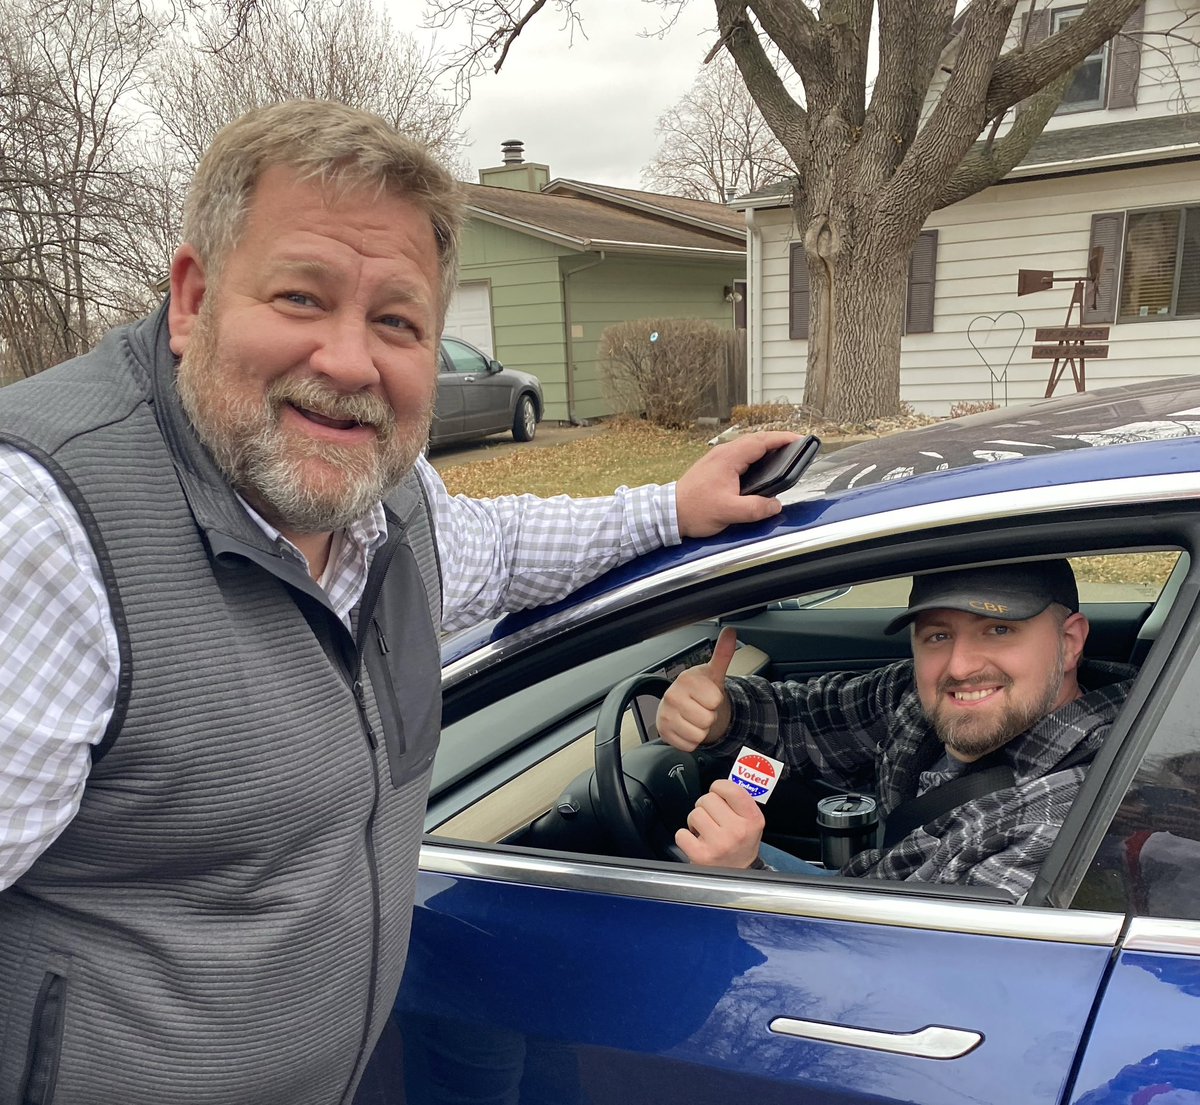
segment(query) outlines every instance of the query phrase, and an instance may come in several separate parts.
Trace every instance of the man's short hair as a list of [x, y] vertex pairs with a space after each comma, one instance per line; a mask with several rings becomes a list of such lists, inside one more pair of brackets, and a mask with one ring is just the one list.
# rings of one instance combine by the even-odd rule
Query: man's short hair
[[894, 634], [910, 623], [922, 612], [937, 609], [950, 609], [1002, 620], [1024, 620], [1034, 617], [1056, 603], [1071, 614], [1079, 610], [1077, 587], [1073, 571], [1067, 559], [1054, 559], [932, 573], [914, 576], [907, 610], [888, 624], [884, 634]]
[[253, 193], [264, 171], [276, 166], [291, 168], [303, 180], [314, 179], [334, 189], [365, 187], [411, 201], [428, 214], [437, 241], [441, 282], [439, 320], [443, 318], [457, 284], [459, 241], [463, 217], [463, 193], [451, 174], [421, 144], [399, 133], [379, 116], [332, 101], [292, 100], [251, 110], [221, 130], [201, 160], [184, 203], [183, 238], [195, 248], [211, 279], [217, 279], [225, 260], [240, 238]]

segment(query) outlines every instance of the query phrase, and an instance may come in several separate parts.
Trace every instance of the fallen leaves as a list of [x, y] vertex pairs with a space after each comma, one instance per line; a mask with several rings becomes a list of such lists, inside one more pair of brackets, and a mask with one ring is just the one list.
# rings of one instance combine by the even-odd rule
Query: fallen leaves
[[604, 431], [571, 443], [544, 448], [521, 449], [495, 459], [446, 468], [441, 474], [451, 493], [486, 498], [509, 494], [531, 493], [543, 497], [564, 493], [579, 497], [607, 495], [620, 485], [636, 486], [647, 483], [665, 483], [675, 480], [707, 449], [704, 436], [697, 432], [669, 431], [642, 422], [623, 420], [606, 425]]

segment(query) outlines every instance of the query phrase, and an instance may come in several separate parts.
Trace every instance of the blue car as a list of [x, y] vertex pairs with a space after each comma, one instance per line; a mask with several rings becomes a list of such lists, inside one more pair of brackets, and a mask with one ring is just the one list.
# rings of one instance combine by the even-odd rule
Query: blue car
[[[398, 1081], [380, 1100], [463, 1105], [695, 1105], [739, 1100], [761, 1105], [1156, 1105], [1200, 1100], [1200, 377], [1079, 395], [955, 420], [821, 455], [784, 500], [780, 518], [651, 555], [612, 573], [555, 607], [509, 617], [445, 642], [444, 733], [434, 772], [407, 976], [379, 1056]], [[988, 888], [696, 868], [680, 862], [671, 839], [698, 795], [730, 765], [678, 754], [654, 739], [654, 702], [677, 671], [708, 658], [721, 626], [737, 627], [735, 672], [801, 679], [832, 670], [867, 671], [908, 655], [907, 635], [882, 632], [905, 605], [912, 574], [954, 566], [1069, 555], [1092, 628], [1087, 657], [1136, 665], [1138, 677], [1033, 888], [1019, 902]], [[784, 778], [766, 808], [767, 840], [811, 861], [821, 857], [814, 807], [824, 793], [816, 779]]]

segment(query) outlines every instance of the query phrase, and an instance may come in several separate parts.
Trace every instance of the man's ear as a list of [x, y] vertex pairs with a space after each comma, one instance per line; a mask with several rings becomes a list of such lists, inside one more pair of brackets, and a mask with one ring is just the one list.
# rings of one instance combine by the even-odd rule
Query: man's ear
[[1090, 624], [1086, 616], [1081, 613], [1077, 612], [1069, 615], [1063, 624], [1062, 631], [1064, 643], [1064, 671], [1073, 671], [1078, 667], [1090, 629]]
[[168, 314], [171, 350], [178, 356], [183, 355], [193, 333], [207, 287], [205, 269], [194, 247], [186, 242], [175, 252], [170, 271], [170, 300]]

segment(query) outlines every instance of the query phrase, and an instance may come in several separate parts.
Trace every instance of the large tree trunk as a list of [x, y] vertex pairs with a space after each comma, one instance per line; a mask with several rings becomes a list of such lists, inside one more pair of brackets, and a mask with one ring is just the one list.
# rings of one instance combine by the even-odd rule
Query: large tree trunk
[[[715, 0], [722, 46], [732, 54], [758, 107], [797, 168], [794, 211], [808, 260], [810, 312], [805, 402], [830, 419], [843, 422], [891, 415], [899, 412], [899, 364], [908, 257], [930, 212], [1001, 180], [1024, 157], [1056, 107], [1074, 66], [1119, 29], [1139, 0], [1089, 0], [1077, 21], [1029, 49], [1009, 41], [1017, 0], [835, 0], [816, 5], [795, 0]], [[787, 60], [805, 88], [800, 100], [766, 47], [768, 40]], [[1023, 99], [1027, 105], [1005, 136], [994, 131], [1012, 105]], [[868, 98], [867, 87], [873, 24], [877, 28], [878, 69]], [[974, 145], [991, 124], [993, 131], [981, 148]]]
[[899, 413], [899, 361], [907, 287], [908, 251], [884, 250], [868, 240], [855, 241], [833, 221], [819, 217], [811, 221], [804, 237], [810, 280], [810, 323], [804, 403], [835, 423], [858, 422]]

